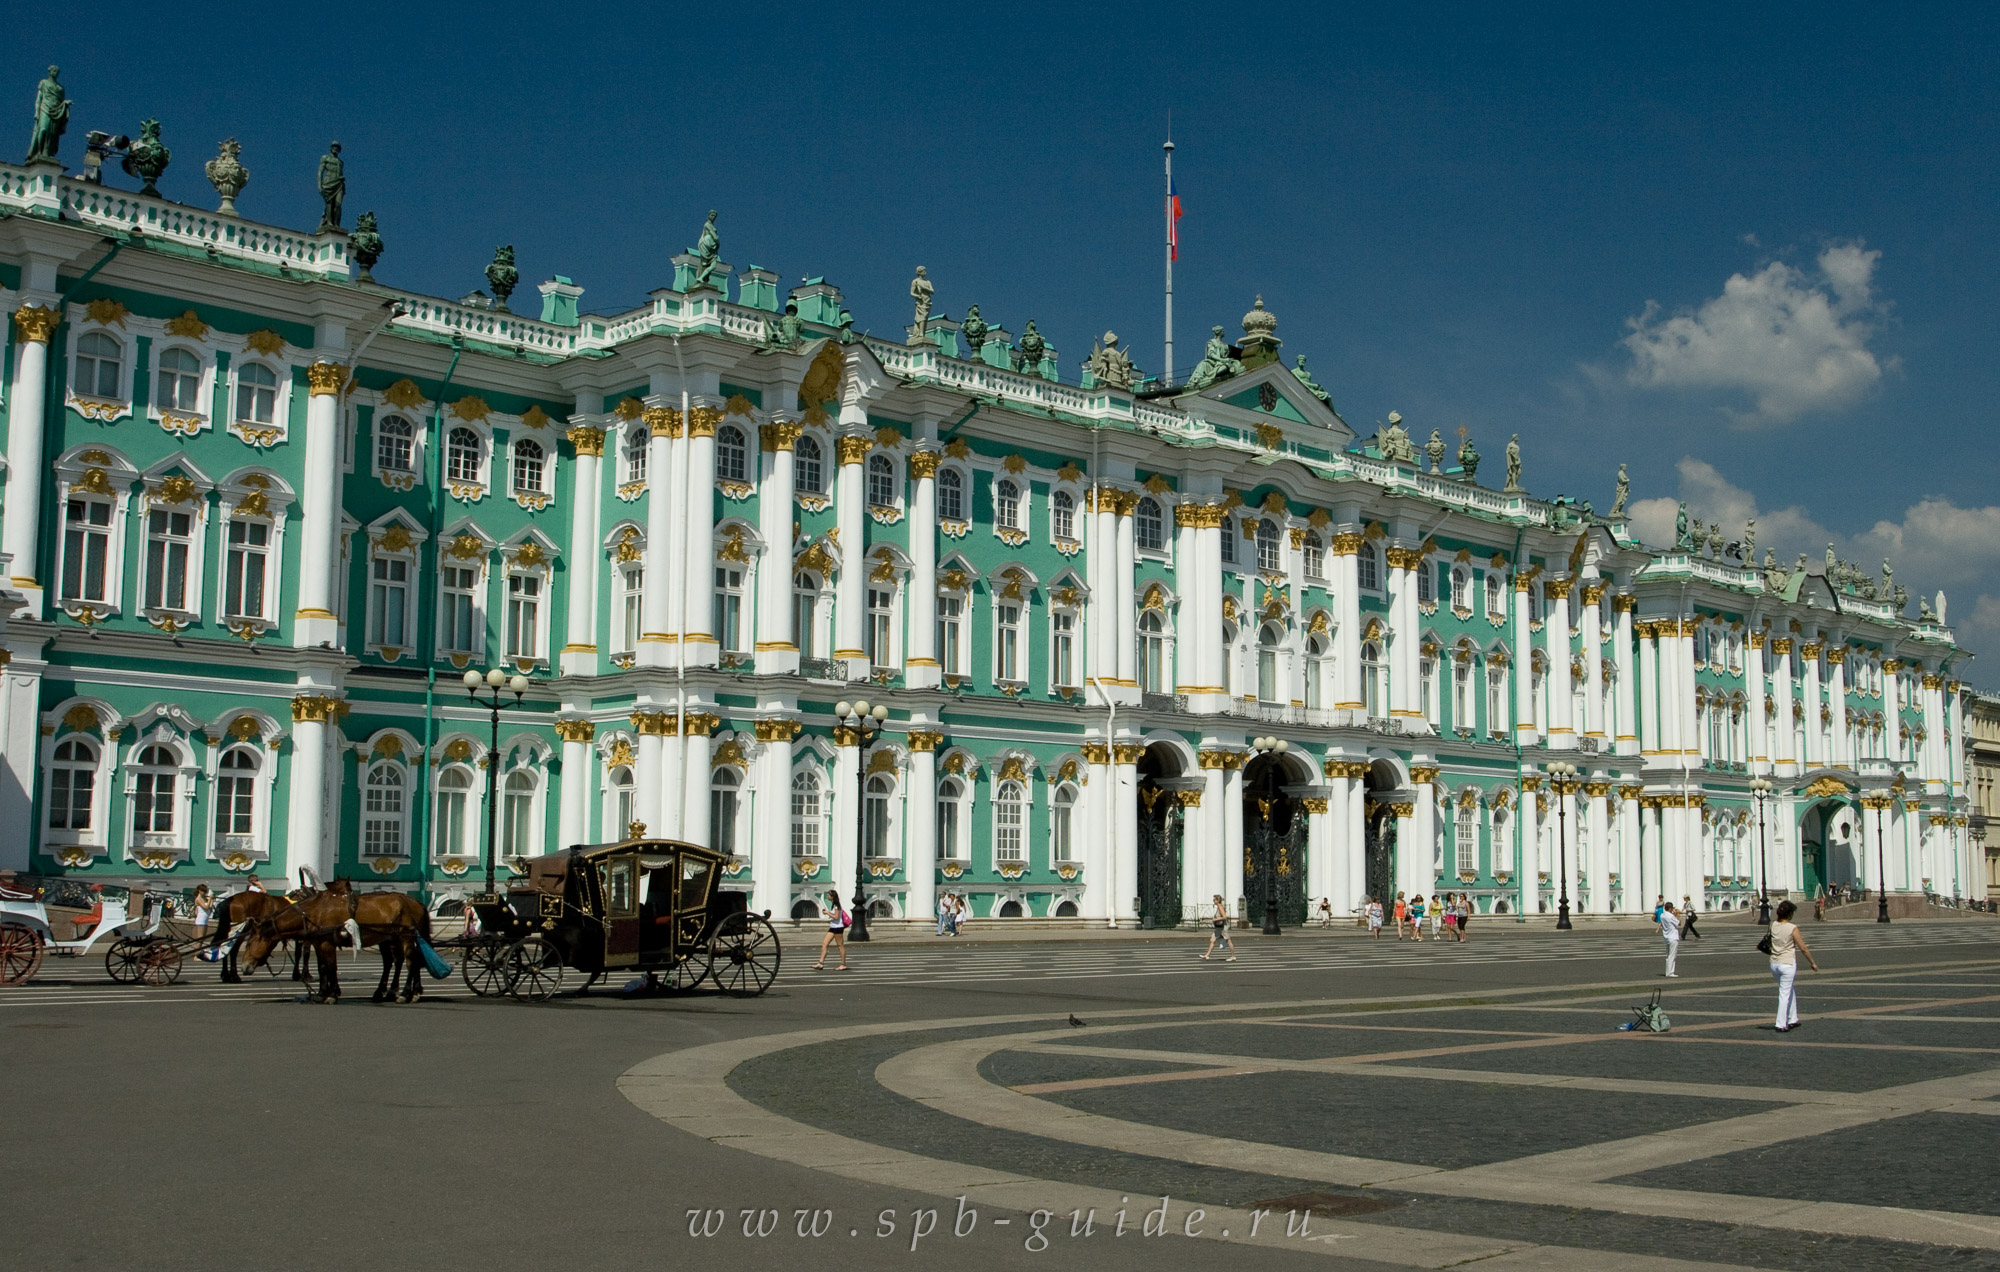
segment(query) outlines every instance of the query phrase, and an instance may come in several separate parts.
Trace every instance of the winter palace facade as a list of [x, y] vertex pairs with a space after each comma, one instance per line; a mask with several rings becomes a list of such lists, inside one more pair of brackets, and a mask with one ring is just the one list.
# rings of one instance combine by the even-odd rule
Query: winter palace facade
[[[1276, 319], [1259, 304], [1182, 389], [1140, 380], [1101, 350], [1080, 385], [1058, 381], [1054, 349], [997, 321], [923, 314], [904, 341], [856, 336], [834, 285], [721, 264], [713, 247], [675, 259], [675, 282], [629, 313], [591, 315], [567, 278], [542, 284], [539, 319], [477, 295], [455, 303], [358, 280], [347, 235], [299, 233], [74, 180], [51, 164], [0, 168], [0, 282], [6, 314], [4, 600], [0, 867], [174, 888], [317, 871], [439, 897], [479, 887], [491, 814], [502, 860], [643, 833], [716, 845], [756, 909], [803, 916], [862, 872], [874, 914], [928, 921], [940, 890], [965, 895], [976, 916], [1176, 924], [1222, 893], [1241, 912], [1354, 909], [1366, 894], [1469, 892], [1483, 913], [1646, 911], [1659, 893], [1740, 907], [1762, 877], [1793, 894], [1828, 882], [1975, 895], [1956, 646], [1947, 628], [1811, 569], [1768, 570], [1695, 542], [1651, 552], [1620, 517], [1537, 497], [1388, 430], [1357, 437], [1306, 373], [1279, 361]], [[492, 728], [460, 677], [496, 665], [533, 682]], [[879, 730], [833, 714], [857, 699], [888, 708]]]

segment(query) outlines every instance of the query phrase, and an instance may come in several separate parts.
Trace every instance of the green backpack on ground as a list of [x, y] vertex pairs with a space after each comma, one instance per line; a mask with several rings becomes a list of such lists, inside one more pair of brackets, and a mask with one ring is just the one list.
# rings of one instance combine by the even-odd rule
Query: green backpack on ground
[[1646, 1004], [1635, 1007], [1635, 1022], [1629, 1028], [1636, 1031], [1663, 1033], [1670, 1029], [1670, 1021], [1660, 1004], [1660, 993], [1656, 990], [1652, 1000]]

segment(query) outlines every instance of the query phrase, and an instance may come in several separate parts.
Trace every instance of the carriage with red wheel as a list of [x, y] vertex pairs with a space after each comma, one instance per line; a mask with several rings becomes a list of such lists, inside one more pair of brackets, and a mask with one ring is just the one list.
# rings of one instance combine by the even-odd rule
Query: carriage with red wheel
[[475, 994], [545, 1000], [570, 988], [580, 992], [610, 972], [634, 972], [652, 986], [688, 992], [709, 981], [725, 993], [748, 997], [765, 993], [778, 975], [781, 945], [767, 915], [749, 912], [745, 894], [718, 886], [729, 856], [698, 845], [671, 840], [639, 839], [567, 850], [522, 861], [522, 873], [497, 891], [472, 895], [466, 903], [475, 929], [461, 938], [461, 976]]
[[[0, 986], [22, 985], [34, 977], [49, 954], [62, 958], [82, 958], [103, 939], [110, 938], [103, 962], [113, 981], [162, 987], [179, 979], [185, 957], [201, 943], [202, 937], [174, 926], [168, 916], [171, 898], [158, 894], [138, 894], [120, 885], [84, 884], [75, 880], [15, 881], [0, 887]], [[75, 919], [51, 918], [49, 906], [84, 911]], [[73, 939], [59, 938], [55, 924], [69, 922]], [[135, 917], [129, 910], [136, 897], [141, 908]]]

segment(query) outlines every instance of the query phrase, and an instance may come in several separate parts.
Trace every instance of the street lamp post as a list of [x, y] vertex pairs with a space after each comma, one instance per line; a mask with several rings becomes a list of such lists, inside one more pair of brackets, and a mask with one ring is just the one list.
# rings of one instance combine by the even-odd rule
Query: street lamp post
[[1766, 847], [1765, 816], [1765, 806], [1774, 789], [1774, 784], [1765, 778], [1757, 777], [1749, 781], [1749, 787], [1758, 809], [1759, 841], [1759, 865], [1760, 887], [1758, 924], [1768, 926], [1772, 920], [1768, 891], [1768, 863]]
[[852, 702], [842, 701], [834, 706], [836, 720], [854, 732], [857, 751], [857, 822], [856, 873], [852, 899], [852, 914], [847, 940], [859, 942], [870, 941], [865, 893], [867, 838], [867, 803], [866, 792], [868, 752], [882, 722], [888, 718], [888, 708], [880, 703], [872, 706], [863, 699]]
[[1884, 796], [1878, 799], [1873, 810], [1876, 814], [1876, 835], [1878, 850], [1878, 910], [1877, 923], [1884, 924], [1891, 922], [1887, 893], [1886, 852], [1882, 824], [1882, 814], [1887, 809], [1888, 797]]
[[[1263, 876], [1264, 896], [1262, 931], [1263, 935], [1278, 935], [1282, 933], [1275, 911], [1276, 833], [1271, 821], [1272, 800], [1260, 800], [1262, 853], [1263, 861], [1260, 869]], [[1253, 739], [1252, 749], [1260, 754], [1271, 755], [1282, 755], [1290, 748], [1287, 740], [1266, 736]]]
[[487, 759], [485, 891], [490, 895], [496, 891], [496, 859], [495, 850], [497, 783], [500, 764], [498, 749], [498, 733], [503, 690], [513, 694], [513, 705], [518, 706], [530, 684], [529, 678], [521, 674], [509, 675], [497, 667], [482, 673], [474, 669], [464, 672], [463, 682], [474, 704], [490, 711], [491, 742]]
[[1567, 800], [1579, 787], [1577, 766], [1565, 761], [1555, 761], [1546, 766], [1552, 781], [1552, 786], [1556, 793], [1559, 822], [1559, 905], [1556, 926], [1557, 930], [1571, 930], [1570, 903], [1567, 891], [1566, 840], [1566, 814]]

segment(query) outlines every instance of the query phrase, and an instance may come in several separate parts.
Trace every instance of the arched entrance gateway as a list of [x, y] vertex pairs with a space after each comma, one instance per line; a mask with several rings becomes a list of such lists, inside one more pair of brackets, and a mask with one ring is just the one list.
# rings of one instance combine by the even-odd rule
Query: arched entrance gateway
[[1309, 820], [1300, 800], [1287, 790], [1310, 781], [1310, 771], [1288, 754], [1265, 752], [1257, 754], [1246, 764], [1242, 781], [1244, 858], [1243, 888], [1248, 920], [1257, 925], [1265, 925], [1266, 907], [1275, 912], [1279, 926], [1299, 926], [1305, 922], [1308, 905], [1307, 853]]
[[1800, 884], [1803, 897], [1812, 899], [1822, 887], [1852, 886], [1860, 889], [1867, 874], [1862, 855], [1861, 825], [1853, 794], [1858, 781], [1842, 770], [1818, 770], [1804, 775], [1811, 779], [1802, 792], [1798, 830]]
[[1176, 791], [1185, 784], [1180, 756], [1170, 747], [1156, 742], [1142, 753], [1137, 764], [1138, 842], [1136, 889], [1140, 927], [1145, 928], [1172, 928], [1182, 923], [1183, 834], [1184, 810]]
[[1392, 910], [1396, 886], [1395, 859], [1398, 815], [1396, 797], [1403, 792], [1400, 772], [1387, 760], [1376, 760], [1369, 766], [1365, 781], [1367, 803], [1365, 829], [1365, 894], [1383, 902], [1386, 913]]

